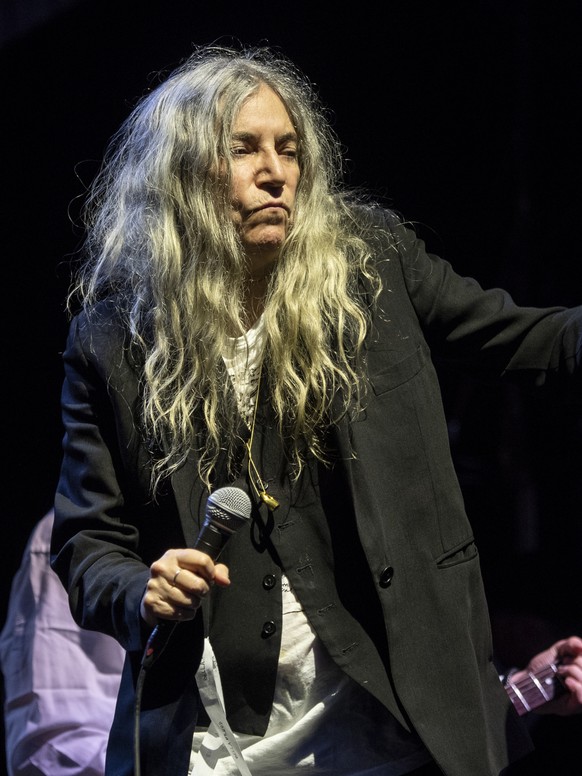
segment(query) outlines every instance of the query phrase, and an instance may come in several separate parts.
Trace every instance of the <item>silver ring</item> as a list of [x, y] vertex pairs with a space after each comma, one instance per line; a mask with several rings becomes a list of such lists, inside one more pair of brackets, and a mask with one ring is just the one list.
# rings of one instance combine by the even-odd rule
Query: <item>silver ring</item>
[[181, 568], [179, 568], [175, 573], [172, 580], [172, 586], [173, 588], [176, 584], [176, 581], [179, 575], [183, 569]]

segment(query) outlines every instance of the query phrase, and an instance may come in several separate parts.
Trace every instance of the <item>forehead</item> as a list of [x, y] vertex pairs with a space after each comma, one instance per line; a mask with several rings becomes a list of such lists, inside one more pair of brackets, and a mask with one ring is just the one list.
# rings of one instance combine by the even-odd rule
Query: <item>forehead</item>
[[286, 132], [293, 131], [293, 125], [288, 111], [283, 101], [273, 89], [262, 83], [259, 88], [245, 99], [238, 113], [234, 118], [233, 127], [234, 133], [243, 129], [246, 131], [259, 128], [265, 130], [271, 128]]

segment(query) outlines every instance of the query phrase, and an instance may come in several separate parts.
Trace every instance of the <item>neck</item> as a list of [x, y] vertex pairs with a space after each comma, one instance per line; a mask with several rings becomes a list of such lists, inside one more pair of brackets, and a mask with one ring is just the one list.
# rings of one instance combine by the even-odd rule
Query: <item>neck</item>
[[266, 298], [272, 274], [273, 266], [271, 265], [249, 274], [245, 292], [245, 303], [246, 323], [249, 328], [253, 325], [263, 312]]

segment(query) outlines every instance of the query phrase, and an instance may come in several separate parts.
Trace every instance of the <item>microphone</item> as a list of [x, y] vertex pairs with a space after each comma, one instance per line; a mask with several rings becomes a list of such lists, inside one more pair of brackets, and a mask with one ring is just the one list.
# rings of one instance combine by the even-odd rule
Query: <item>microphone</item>
[[193, 547], [203, 552], [216, 561], [229, 538], [250, 520], [252, 505], [249, 497], [245, 491], [236, 487], [224, 487], [217, 490], [208, 497], [207, 502], [204, 522]]
[[[252, 507], [250, 499], [246, 492], [239, 488], [229, 486], [218, 489], [208, 497], [203, 524], [193, 547], [204, 553], [216, 562], [228, 540], [231, 536], [250, 520]], [[148, 640], [141, 663], [142, 667], [146, 669], [150, 667], [160, 655], [165, 647], [178, 622], [165, 620], [159, 622], [152, 632]]]

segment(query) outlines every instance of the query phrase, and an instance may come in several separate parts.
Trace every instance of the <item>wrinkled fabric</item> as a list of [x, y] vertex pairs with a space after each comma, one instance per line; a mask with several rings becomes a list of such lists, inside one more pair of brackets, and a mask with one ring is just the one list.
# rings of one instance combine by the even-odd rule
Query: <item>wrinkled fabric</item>
[[55, 776], [101, 776], [104, 771], [107, 740], [113, 716], [125, 651], [109, 636], [80, 629], [72, 619], [65, 590], [49, 564], [49, 548], [53, 517], [51, 511], [35, 527], [24, 553], [21, 565], [12, 582], [8, 614], [0, 639], [0, 658], [5, 684], [5, 705], [6, 751], [9, 776], [32, 776], [36, 774]]

